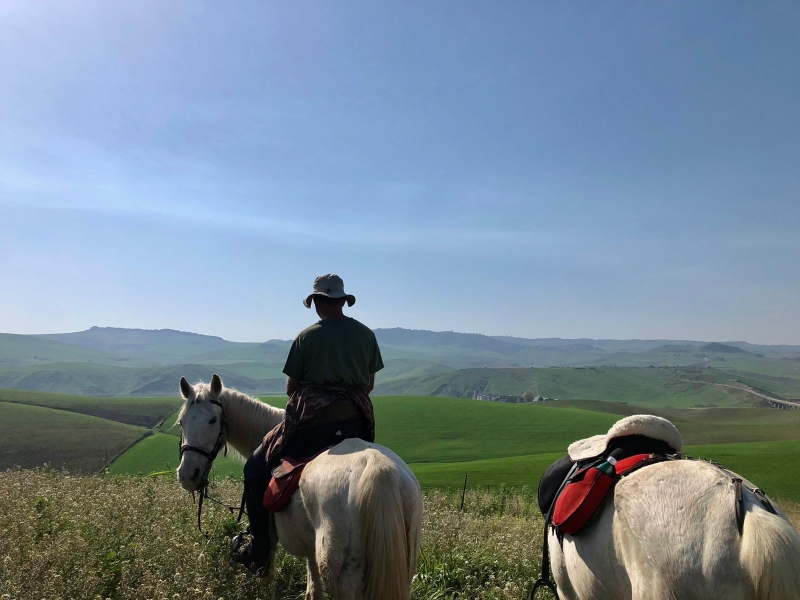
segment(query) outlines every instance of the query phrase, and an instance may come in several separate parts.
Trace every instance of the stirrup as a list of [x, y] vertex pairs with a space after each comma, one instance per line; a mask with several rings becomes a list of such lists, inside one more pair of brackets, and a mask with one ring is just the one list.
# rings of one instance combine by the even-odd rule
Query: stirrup
[[249, 533], [249, 530], [245, 530], [236, 535], [231, 539], [230, 548], [230, 553], [232, 557], [239, 557], [239, 552], [245, 544], [252, 541], [252, 538]]
[[553, 581], [540, 578], [535, 582], [530, 595], [530, 599], [533, 600], [539, 588], [548, 588], [557, 599], [559, 598], [556, 586]]
[[231, 560], [242, 565], [257, 577], [262, 578], [267, 577], [269, 570], [269, 561], [272, 559], [268, 553], [265, 562], [254, 557], [254, 541], [252, 536], [248, 530], [237, 535], [231, 540], [230, 551]]

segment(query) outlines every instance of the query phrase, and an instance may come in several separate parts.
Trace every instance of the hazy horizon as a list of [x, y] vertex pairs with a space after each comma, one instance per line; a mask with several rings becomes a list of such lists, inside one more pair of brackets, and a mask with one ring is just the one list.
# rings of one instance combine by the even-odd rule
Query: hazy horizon
[[[452, 333], [500, 338], [508, 338], [544, 340], [581, 341], [653, 341], [676, 342], [725, 343], [738, 343], [742, 342], [755, 345], [780, 346], [796, 346], [800, 347], [800, 343], [761, 344], [750, 340], [729, 338], [723, 339], [681, 338], [656, 337], [648, 338], [621, 338], [617, 337], [605, 338], [596, 338], [581, 336], [568, 338], [561, 336], [537, 337], [529, 337], [514, 335], [497, 334], [472, 331], [438, 330], [422, 329], [400, 326], [374, 328], [376, 329], [400, 329], [408, 331], [421, 331], [437, 333]], [[206, 332], [181, 330], [169, 327], [155, 328], [131, 327], [119, 327], [112, 325], [94, 325], [84, 329], [73, 331], [25, 332], [12, 332], [0, 331], [0, 334], [39, 336], [59, 334], [82, 333], [93, 328], [108, 329], [121, 329], [141, 331], [167, 331], [216, 337], [235, 343], [263, 343], [271, 341], [290, 342], [294, 336], [284, 338], [280, 337], [269, 337], [262, 339], [239, 340]]]
[[45, 4], [13, 0], [0, 4], [0, 276], [0, 329], [11, 333], [80, 331], [96, 324], [202, 332], [234, 340], [290, 339], [316, 318], [300, 304], [318, 273], [337, 272], [358, 301], [349, 314], [371, 326], [480, 332], [530, 338], [744, 340], [758, 344], [800, 344], [800, 87], [795, 58], [800, 55], [800, 4], [784, 0], [765, 4], [697, 3], [480, 3], [475, 1], [381, 5], [355, 1], [294, 3], [243, 1], [232, 7], [211, 2], [118, 4], [92, 0]]

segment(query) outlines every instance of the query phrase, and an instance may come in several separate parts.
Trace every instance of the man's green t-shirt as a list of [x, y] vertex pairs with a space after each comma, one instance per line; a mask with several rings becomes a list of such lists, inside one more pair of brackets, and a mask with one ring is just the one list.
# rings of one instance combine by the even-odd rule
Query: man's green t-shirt
[[370, 376], [384, 367], [375, 334], [371, 329], [354, 319], [347, 317], [343, 319], [329, 319], [319, 321], [299, 334], [292, 345], [283, 372], [288, 376], [298, 380], [302, 383], [332, 384], [356, 386], [365, 388], [369, 386]]

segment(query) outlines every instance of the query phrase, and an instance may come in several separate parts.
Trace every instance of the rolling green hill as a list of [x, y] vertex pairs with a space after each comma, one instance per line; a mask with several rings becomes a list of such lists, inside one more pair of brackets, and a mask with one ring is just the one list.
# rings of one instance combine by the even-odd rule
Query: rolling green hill
[[[150, 475], [156, 473], [166, 473], [171, 475], [180, 463], [177, 436], [156, 432], [142, 440], [112, 463], [109, 470], [113, 474], [142, 475]], [[225, 477], [242, 478], [243, 462], [236, 458], [224, 456], [220, 453], [213, 466], [211, 478]]]
[[[409, 463], [445, 462], [456, 463], [483, 458], [504, 458], [533, 453], [563, 453], [570, 442], [608, 429], [619, 417], [612, 414], [537, 404], [515, 405], [448, 398], [408, 397], [374, 397], [377, 442], [390, 447]], [[151, 465], [156, 472], [176, 467], [176, 439], [180, 429], [172, 428], [167, 435], [159, 433], [135, 446], [112, 465], [112, 473], [146, 473]], [[241, 463], [230, 460], [220, 464], [215, 473], [241, 477]], [[286, 398], [268, 398], [270, 404], [281, 407], [286, 404]], [[165, 421], [165, 427], [174, 422], [174, 415]]]
[[51, 408], [4, 402], [0, 402], [0, 470], [14, 467], [31, 468], [42, 466], [47, 463], [50, 467], [85, 473], [97, 472], [144, 436], [149, 434], [149, 430], [91, 416]]
[[[575, 440], [606, 431], [619, 417], [644, 410], [636, 405], [587, 399], [521, 404], [495, 403], [454, 398], [397, 396], [374, 398], [378, 442], [389, 446], [411, 465], [425, 486], [457, 487], [463, 483], [463, 476], [468, 474], [471, 486], [534, 485], [545, 468]], [[176, 398], [98, 398], [0, 390], [0, 468], [16, 465], [31, 467], [46, 463], [82, 472], [97, 471], [121, 452], [110, 468], [113, 473], [144, 474], [174, 470], [178, 462], [178, 429], [170, 429], [180, 400]], [[719, 460], [762, 485], [789, 498], [800, 499], [799, 480], [791, 470], [800, 438], [800, 412], [753, 408], [684, 409], [672, 407], [652, 411], [672, 420], [682, 433], [691, 453]], [[214, 475], [241, 477], [241, 461], [220, 458]], [[284, 396], [264, 399], [275, 406], [286, 405]], [[133, 427], [125, 423], [145, 423], [149, 428]]]
[[[467, 474], [472, 487], [497, 486], [503, 483], [514, 486], [535, 485], [546, 467], [563, 454], [572, 441], [604, 432], [622, 416], [641, 412], [642, 408], [627, 404], [586, 400], [524, 404], [508, 404], [439, 397], [374, 397], [378, 442], [391, 448], [407, 461], [426, 487], [459, 487]], [[780, 470], [781, 453], [794, 450], [800, 439], [800, 411], [736, 408], [687, 409], [673, 408], [654, 411], [675, 422], [691, 451], [699, 456], [725, 460], [730, 467], [787, 497], [800, 499], [800, 479], [787, 470]], [[112, 465], [112, 472], [144, 474], [174, 469], [177, 464], [177, 429], [172, 429], [169, 435], [158, 433], [136, 445]], [[215, 471], [217, 476], [241, 477], [241, 463], [229, 459], [220, 462]], [[274, 406], [284, 406], [285, 398], [265, 399]], [[772, 461], [768, 466], [758, 467], [759, 460]]]
[[114, 362], [113, 358], [102, 352], [90, 349], [78, 347], [32, 336], [0, 333], [0, 367], [7, 366], [39, 365], [57, 362], [91, 362], [105, 364]]
[[377, 441], [392, 448], [409, 463], [435, 461], [454, 462], [486, 458], [495, 458], [536, 453], [559, 452], [574, 440], [607, 430], [618, 418], [612, 415], [570, 408], [561, 408], [539, 404], [514, 405], [447, 398], [409, 397], [379, 397], [374, 399]]
[[278, 391], [285, 387], [285, 379], [254, 380], [226, 368], [195, 364], [141, 368], [136, 368], [87, 363], [54, 363], [44, 365], [20, 367], [0, 367], [0, 388], [44, 391], [82, 395], [124, 396], [129, 395], [170, 395], [176, 393], [180, 377], [185, 376], [192, 381], [209, 380], [214, 371], [219, 373], [231, 386], [249, 393]]
[[[509, 370], [492, 375], [475, 371], [482, 369], [516, 369], [560, 367], [711, 367], [756, 388], [789, 397], [800, 397], [800, 346], [760, 346], [739, 342], [713, 342], [652, 340], [528, 339], [450, 332], [397, 329], [376, 329], [387, 369], [378, 376], [380, 394], [470, 395], [473, 390], [517, 394], [530, 377]], [[171, 330], [149, 330], [94, 327], [82, 332], [38, 336], [0, 335], [0, 387], [66, 393], [100, 395], [160, 395], [173, 393], [173, 380], [185, 375], [193, 380], [206, 379], [216, 370], [235, 386], [250, 393], [278, 392], [283, 386], [282, 368], [291, 342], [276, 340], [260, 343], [234, 343], [218, 337]], [[748, 400], [726, 398], [724, 391], [683, 391], [674, 405], [740, 404]], [[579, 394], [581, 383], [563, 382], [555, 387], [569, 398], [597, 398], [609, 391], [600, 386], [593, 394]], [[651, 406], [675, 394], [661, 390]], [[543, 381], [540, 394], [559, 397], [556, 391], [548, 392]], [[629, 377], [648, 380], [648, 374]]]
[[74, 333], [48, 334], [37, 336], [41, 339], [54, 341], [80, 348], [88, 349], [130, 359], [135, 359], [153, 364], [178, 364], [191, 361], [204, 354], [229, 348], [256, 345], [231, 342], [218, 337], [167, 329], [157, 330], [129, 329], [108, 327], [93, 327], [88, 330]]
[[[800, 470], [800, 440], [787, 441], [689, 446], [684, 449], [688, 455], [714, 460], [737, 473], [751, 480], [774, 498], [800, 501], [800, 478], [796, 475]], [[461, 463], [431, 463], [411, 465], [422, 486], [457, 489], [463, 485], [465, 476], [468, 476], [468, 485], [473, 488], [498, 487], [504, 484], [513, 487], [527, 486], [534, 491], [542, 475], [549, 465], [565, 453], [556, 453], [472, 461]]]
[[[704, 371], [660, 368], [533, 368], [529, 369], [471, 369], [414, 377], [401, 377], [386, 381], [378, 380], [376, 394], [387, 395], [401, 393], [407, 394], [461, 397], [472, 397], [473, 392], [500, 395], [520, 395], [529, 391], [538, 396], [560, 399], [583, 399], [633, 403], [648, 407], [763, 406], [764, 401], [742, 390], [706, 385], [693, 381]], [[736, 380], [720, 372], [717, 378], [732, 385], [738, 384]]]

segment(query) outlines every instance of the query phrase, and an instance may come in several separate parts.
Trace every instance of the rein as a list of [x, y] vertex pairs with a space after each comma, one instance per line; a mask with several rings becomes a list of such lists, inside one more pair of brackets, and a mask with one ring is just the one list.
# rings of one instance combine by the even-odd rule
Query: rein
[[[227, 456], [227, 417], [224, 405], [216, 399], [210, 399], [209, 403], [217, 405], [221, 408], [220, 430], [212, 450], [208, 451], [197, 446], [183, 443], [184, 439], [182, 430], [179, 442], [179, 456], [181, 460], [185, 452], [194, 452], [205, 457], [207, 461], [200, 485], [196, 490], [199, 496], [197, 516], [197, 523], [198, 529], [202, 536], [208, 540], [212, 537], [202, 529], [202, 511], [205, 498], [218, 505], [226, 508], [233, 515], [237, 509], [214, 498], [208, 494], [209, 476], [213, 463], [219, 452], [223, 449], [223, 456]], [[240, 522], [245, 510], [245, 497], [243, 493], [241, 504], [238, 509], [237, 523]], [[196, 493], [192, 492], [193, 499]]]

